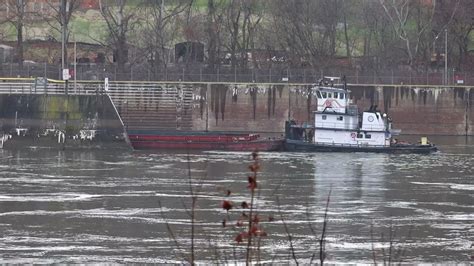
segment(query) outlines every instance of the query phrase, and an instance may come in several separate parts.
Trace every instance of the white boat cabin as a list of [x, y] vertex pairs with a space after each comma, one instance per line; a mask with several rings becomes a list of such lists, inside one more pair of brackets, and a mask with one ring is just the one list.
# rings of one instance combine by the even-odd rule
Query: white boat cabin
[[352, 146], [390, 146], [391, 138], [391, 124], [386, 114], [382, 114], [375, 106], [359, 115], [357, 106], [350, 104], [349, 90], [328, 86], [315, 86], [317, 101], [317, 109], [314, 113], [314, 130], [308, 134], [312, 142], [320, 144]]

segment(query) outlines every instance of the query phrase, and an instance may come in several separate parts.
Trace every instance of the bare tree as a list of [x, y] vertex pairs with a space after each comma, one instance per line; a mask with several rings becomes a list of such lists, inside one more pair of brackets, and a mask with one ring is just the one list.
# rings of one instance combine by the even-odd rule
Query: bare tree
[[[469, 36], [473, 29], [474, 20], [472, 18], [472, 14], [474, 11], [474, 2], [467, 0], [457, 0], [453, 6], [452, 1], [445, 1], [439, 1], [435, 19], [435, 25], [434, 38], [443, 35], [444, 38], [437, 38], [440, 44], [446, 36], [444, 30], [448, 30], [448, 43], [453, 45], [448, 45], [448, 59], [460, 69], [467, 61], [468, 48], [470, 44], [470, 40]], [[437, 48], [445, 46], [437, 44]]]
[[134, 19], [136, 14], [134, 9], [127, 6], [127, 0], [99, 0], [100, 11], [107, 25], [109, 36], [109, 44], [113, 50], [114, 60], [117, 64], [119, 74], [125, 73], [125, 65], [128, 60], [128, 46], [127, 37], [128, 33], [134, 29], [135, 23]]
[[304, 61], [317, 68], [324, 67], [331, 60], [322, 60], [334, 56], [336, 52], [337, 32], [337, 23], [340, 15], [339, 10], [340, 5], [339, 1], [329, 0], [319, 0], [290, 1], [278, 0], [273, 2], [272, 9], [272, 13], [273, 25], [279, 37], [281, 36], [282, 47], [288, 47], [294, 60], [299, 64], [301, 59]]
[[458, 61], [457, 65], [459, 69], [466, 61], [468, 53], [468, 48], [472, 40], [469, 37], [474, 27], [474, 20], [472, 19], [472, 15], [474, 12], [474, 2], [463, 0], [462, 3], [462, 7], [457, 10], [457, 14], [452, 18], [454, 18], [453, 25], [453, 31], [455, 37], [454, 40], [458, 48]]
[[[407, 58], [407, 62], [412, 68], [415, 67], [416, 56], [418, 55], [420, 48], [420, 44], [426, 34], [431, 28], [434, 13], [436, 6], [436, 1], [432, 1], [432, 5], [422, 5], [419, 1], [401, 0], [379, 0], [379, 2], [383, 8], [387, 16], [396, 35], [403, 43]], [[413, 29], [409, 22], [416, 19], [417, 23], [417, 27]]]
[[51, 28], [57, 31], [61, 34], [62, 52], [61, 63], [63, 69], [68, 67], [68, 60], [67, 45], [70, 36], [69, 25], [70, 22], [74, 13], [78, 8], [80, 4], [80, 0], [60, 0], [58, 4], [58, 2], [47, 1], [48, 6], [54, 11], [51, 13], [47, 13], [45, 18]]
[[367, 29], [361, 32], [363, 39], [362, 43], [363, 59], [360, 65], [362, 71], [368, 70], [377, 72], [381, 69], [398, 64], [400, 59], [405, 57], [401, 49], [393, 49], [399, 47], [399, 38], [395, 36], [390, 23], [381, 5], [375, 2], [379, 0], [365, 0], [361, 2], [360, 18], [361, 16], [360, 27], [365, 29]]
[[329, 42], [328, 52], [331, 57], [335, 56], [337, 51], [336, 52], [337, 40], [337, 27], [340, 15], [340, 1], [336, 0], [322, 0], [320, 6], [326, 13], [325, 19], [320, 21], [324, 28], [324, 39], [327, 39]]
[[146, 25], [144, 36], [145, 36], [144, 41], [149, 62], [150, 62], [152, 72], [155, 73], [161, 67], [167, 68], [169, 60], [167, 49], [177, 37], [178, 32], [178, 16], [189, 10], [194, 0], [182, 0], [166, 6], [164, 0], [160, 0], [159, 2], [152, 1], [145, 4], [145, 14], [148, 19], [145, 21]]
[[12, 24], [16, 30], [17, 43], [16, 46], [16, 58], [19, 66], [19, 70], [21, 73], [23, 69], [23, 65], [24, 57], [23, 30], [25, 25], [26, 17], [26, 7], [29, 1], [30, 0], [7, 0], [6, 4], [9, 11], [4, 21]]
[[[231, 0], [225, 8], [226, 20], [224, 21], [225, 29], [230, 35], [230, 37], [224, 45], [230, 55], [231, 64], [234, 69], [239, 64], [242, 70], [247, 68], [248, 61], [248, 51], [255, 49], [255, 35], [257, 28], [263, 17], [263, 12], [259, 11], [264, 9], [265, 2], [253, 0]], [[255, 57], [253, 57], [255, 66], [256, 66]]]
[[315, 58], [321, 56], [320, 48], [321, 48], [316, 39], [320, 36], [319, 30], [315, 30], [317, 25], [316, 16], [316, 3], [309, 1], [301, 1], [297, 3], [290, 3], [289, 1], [277, 0], [272, 6], [271, 10], [272, 14], [271, 19], [272, 19], [271, 23], [274, 27], [269, 29], [270, 35], [281, 36], [281, 38], [274, 39], [274, 44], [276, 41], [281, 48], [286, 48], [290, 55], [292, 62], [297, 61], [301, 58], [310, 57]]
[[242, 5], [241, 1], [237, 0], [231, 0], [228, 5], [226, 12], [227, 18], [225, 22], [225, 27], [226, 25], [227, 30], [230, 34], [230, 38], [227, 45], [225, 45], [227, 49], [230, 54], [230, 59], [232, 68], [236, 69], [235, 68], [237, 64], [237, 57], [236, 55], [238, 51], [239, 45], [239, 36], [240, 26], [242, 14]]
[[[263, 12], [258, 10], [264, 10], [264, 2], [260, 1], [252, 0], [248, 0], [243, 3], [244, 18], [243, 16], [242, 33], [242, 69], [247, 68], [248, 59], [248, 55], [247, 50], [255, 50], [255, 36], [257, 28], [262, 20], [263, 16]], [[255, 55], [251, 58], [253, 59], [254, 67], [257, 67]]]
[[349, 5], [346, 3], [342, 2], [342, 12], [343, 16], [344, 34], [345, 46], [346, 50], [346, 54], [347, 58], [351, 59], [351, 47], [348, 30], [348, 23]]
[[219, 4], [214, 0], [208, 0], [207, 9], [207, 17], [206, 27], [208, 59], [207, 58], [208, 67], [211, 72], [214, 72], [219, 64], [219, 62], [220, 31], [221, 29], [222, 14], [218, 12], [218, 8]]

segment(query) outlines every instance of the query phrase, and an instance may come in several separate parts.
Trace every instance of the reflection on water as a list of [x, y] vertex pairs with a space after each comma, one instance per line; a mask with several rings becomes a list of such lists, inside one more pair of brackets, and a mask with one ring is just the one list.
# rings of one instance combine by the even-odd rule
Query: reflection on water
[[328, 187], [332, 187], [332, 198], [342, 202], [350, 200], [353, 201], [360, 201], [364, 200], [368, 197], [379, 196], [383, 190], [383, 186], [386, 174], [385, 169], [390, 159], [389, 155], [385, 154], [372, 154], [368, 157], [366, 153], [348, 153], [346, 154], [332, 154], [328, 156], [324, 154], [319, 155], [314, 161], [314, 177], [316, 194], [324, 196]]
[[[4, 263], [68, 263], [95, 262], [180, 263], [189, 258], [190, 231], [189, 207], [191, 200], [188, 173], [188, 159], [195, 193], [198, 197], [196, 213], [196, 256], [201, 262], [222, 263], [243, 259], [245, 246], [233, 244], [237, 230], [232, 226], [222, 227], [222, 221], [226, 214], [219, 206], [229, 189], [232, 193], [228, 198], [238, 204], [249, 199], [247, 187], [248, 166], [251, 161], [249, 153], [209, 152], [195, 153], [188, 156], [184, 153], [155, 153], [104, 151], [88, 152], [35, 149], [14, 151], [0, 150], [0, 261]], [[289, 238], [280, 221], [284, 220], [292, 237], [297, 259], [302, 263], [309, 263], [314, 253], [318, 259], [318, 241], [328, 196], [331, 191], [328, 214], [327, 249], [329, 262], [366, 262], [383, 261], [383, 254], [390, 249], [390, 241], [394, 252], [391, 259], [415, 262], [469, 262], [471, 254], [474, 186], [473, 182], [474, 142], [471, 138], [446, 138], [431, 138], [440, 145], [441, 152], [431, 155], [395, 155], [360, 153], [262, 153], [257, 206], [262, 217], [273, 216], [276, 220], [262, 222], [270, 236], [261, 244], [262, 262], [288, 262], [290, 257]], [[239, 215], [239, 210], [231, 210], [231, 218]]]

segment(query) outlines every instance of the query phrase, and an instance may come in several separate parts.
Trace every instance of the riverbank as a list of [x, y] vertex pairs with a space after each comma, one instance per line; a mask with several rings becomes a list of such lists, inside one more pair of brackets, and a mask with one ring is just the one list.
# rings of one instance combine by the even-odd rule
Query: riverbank
[[[65, 95], [64, 83], [57, 81], [52, 81], [45, 85], [38, 86], [32, 81], [17, 83], [9, 81], [0, 82], [0, 131], [13, 136], [18, 135], [18, 130], [23, 130], [33, 138], [56, 131], [65, 135], [65, 140], [84, 139], [98, 133], [112, 140], [123, 138], [125, 130], [144, 129], [173, 132], [190, 131], [270, 133], [276, 135], [283, 134], [285, 121], [290, 118], [300, 123], [312, 120], [313, 111], [316, 107], [316, 98], [310, 90], [311, 84], [230, 83], [158, 82], [110, 82], [106, 92], [101, 82], [80, 82], [69, 88], [69, 94]], [[362, 111], [376, 105], [378, 109], [392, 117], [394, 128], [402, 129], [402, 134], [469, 136], [474, 135], [474, 91], [469, 87], [399, 86], [385, 85], [359, 85], [349, 84], [353, 103], [358, 105]]]

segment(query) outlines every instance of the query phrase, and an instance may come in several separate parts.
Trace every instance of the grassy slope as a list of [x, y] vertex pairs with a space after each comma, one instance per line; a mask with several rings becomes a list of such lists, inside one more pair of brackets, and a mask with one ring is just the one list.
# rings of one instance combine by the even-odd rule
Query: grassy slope
[[[107, 33], [106, 25], [99, 11], [95, 10], [89, 10], [86, 12], [77, 12], [71, 22], [71, 30], [75, 36], [71, 36], [70, 41], [76, 40], [80, 42], [95, 43], [100, 43], [105, 41]], [[25, 27], [25, 39], [42, 39], [48, 36], [52, 36], [58, 40], [60, 40], [60, 33], [53, 29], [51, 29], [47, 23], [36, 23], [33, 25], [29, 25]], [[11, 25], [7, 23], [3, 24], [0, 24], [0, 34], [1, 40], [16, 41], [16, 29]], [[345, 43], [343, 43], [344, 38], [343, 31], [338, 31], [338, 40], [342, 41], [338, 43], [337, 53], [341, 55], [345, 55]], [[195, 9], [204, 10], [207, 8], [208, 0], [195, 0], [193, 4]], [[360, 48], [362, 40], [358, 37], [354, 44], [357, 47], [351, 52], [356, 56], [361, 54]], [[349, 28], [349, 34], [352, 40], [354, 37], [361, 36], [361, 32], [364, 29], [357, 29]], [[131, 8], [135, 7], [139, 1], [130, 1], [129, 4]], [[470, 42], [469, 50], [474, 50], [474, 43]], [[474, 40], [474, 32], [472, 32], [469, 37]]]

